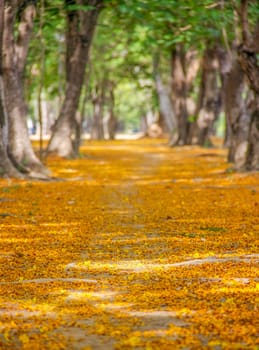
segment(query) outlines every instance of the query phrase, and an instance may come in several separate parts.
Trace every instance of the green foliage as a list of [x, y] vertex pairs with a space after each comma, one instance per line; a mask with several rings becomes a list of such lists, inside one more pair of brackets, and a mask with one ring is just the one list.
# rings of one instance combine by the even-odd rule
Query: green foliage
[[[194, 47], [201, 51], [207, 46], [215, 42], [227, 44], [222, 38], [223, 29], [227, 34], [226, 39], [230, 45], [234, 37], [234, 6], [239, 4], [238, 0], [217, 2], [210, 0], [104, 0], [105, 8], [99, 18], [99, 22], [91, 52], [91, 60], [87, 68], [88, 82], [85, 91], [88, 97], [98, 87], [110, 83], [114, 84], [115, 100], [115, 110], [118, 117], [135, 126], [139, 122], [139, 117], [151, 109], [155, 109], [157, 104], [154, 94], [154, 86], [152, 72], [152, 57], [155, 52], [159, 52], [161, 57], [161, 70], [166, 83], [170, 82], [170, 69], [169, 65], [170, 53], [175, 45], [182, 44], [186, 50]], [[63, 0], [45, 0], [45, 6], [43, 18], [44, 70], [43, 82], [44, 88], [44, 96], [49, 100], [63, 97], [65, 77], [65, 43], [66, 21], [65, 7], [71, 11], [89, 11], [95, 7], [87, 5], [79, 5], [69, 1], [66, 6]], [[35, 99], [41, 77], [40, 66], [42, 51], [39, 35], [39, 15], [36, 20], [34, 34], [31, 43], [26, 73], [27, 96], [29, 100]], [[256, 1], [250, 1], [249, 6], [249, 19], [253, 24], [259, 18], [259, 7]], [[108, 95], [107, 87], [105, 88], [106, 98]], [[88, 105], [87, 109], [91, 114], [91, 109]], [[90, 97], [87, 104], [91, 104]], [[190, 120], [195, 118], [191, 115]]]
[[65, 13], [62, 11], [63, 5], [61, 0], [56, 0], [51, 2], [51, 4], [46, 3], [45, 11], [43, 15], [43, 42], [44, 48], [40, 45], [39, 16], [36, 18], [33, 37], [31, 41], [26, 74], [27, 79], [29, 79], [29, 87], [31, 93], [35, 92], [39, 83], [40, 75], [40, 66], [42, 51], [44, 49], [45, 62], [44, 79], [44, 84], [45, 92], [50, 99], [59, 94], [60, 84], [64, 84], [64, 63], [65, 49], [64, 45], [65, 35]]
[[130, 131], [135, 130], [139, 128], [139, 123], [140, 119], [150, 108], [151, 103], [150, 102], [151, 98], [149, 89], [139, 89], [134, 82], [126, 82], [125, 82], [117, 86], [115, 93], [116, 97], [115, 113], [119, 120], [123, 121], [125, 125], [125, 130]]
[[90, 11], [95, 9], [95, 6], [87, 5], [70, 4], [70, 5], [65, 6], [66, 10], [71, 11]]

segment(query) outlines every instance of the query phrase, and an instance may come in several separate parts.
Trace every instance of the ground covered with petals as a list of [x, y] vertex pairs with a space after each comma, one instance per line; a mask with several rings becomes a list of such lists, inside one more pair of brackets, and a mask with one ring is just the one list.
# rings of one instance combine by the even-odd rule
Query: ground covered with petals
[[259, 173], [234, 173], [226, 162], [226, 151], [222, 149], [203, 149], [196, 147], [168, 148], [165, 140], [143, 140], [132, 141], [85, 142], [80, 160], [64, 160], [52, 157], [48, 159], [48, 165], [57, 181], [43, 182], [0, 180], [0, 349], [60, 350], [113, 349], [214, 349], [259, 349], [258, 295], [259, 289], [258, 263], [259, 213]]

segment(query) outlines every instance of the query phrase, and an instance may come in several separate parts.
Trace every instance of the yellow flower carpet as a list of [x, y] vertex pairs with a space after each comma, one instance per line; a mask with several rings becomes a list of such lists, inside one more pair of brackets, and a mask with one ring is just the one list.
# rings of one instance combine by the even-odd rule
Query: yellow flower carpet
[[51, 156], [46, 162], [56, 180], [48, 182], [0, 179], [0, 186], [0, 349], [60, 350], [163, 349], [214, 349], [259, 349], [259, 295], [258, 255], [259, 221], [259, 173], [234, 173], [226, 162], [226, 151], [220, 148], [206, 149], [195, 147], [168, 148], [165, 140], [143, 140], [98, 142], [85, 141], [80, 160], [64, 160]]

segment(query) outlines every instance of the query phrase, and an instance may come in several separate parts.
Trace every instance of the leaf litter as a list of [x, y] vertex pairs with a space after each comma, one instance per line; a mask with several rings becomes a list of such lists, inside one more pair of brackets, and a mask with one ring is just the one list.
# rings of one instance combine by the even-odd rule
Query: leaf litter
[[64, 160], [54, 157], [48, 158], [48, 165], [57, 177], [67, 181], [45, 183], [0, 179], [0, 192], [4, 193], [4, 200], [0, 200], [0, 291], [0, 349], [83, 349], [233, 349], [259, 349], [258, 299], [259, 175], [255, 173], [240, 174], [227, 172], [228, 165], [225, 161], [225, 149], [208, 150], [197, 147], [169, 149], [163, 140], [142, 140], [134, 141], [86, 142], [81, 151], [90, 156], [75, 160]]

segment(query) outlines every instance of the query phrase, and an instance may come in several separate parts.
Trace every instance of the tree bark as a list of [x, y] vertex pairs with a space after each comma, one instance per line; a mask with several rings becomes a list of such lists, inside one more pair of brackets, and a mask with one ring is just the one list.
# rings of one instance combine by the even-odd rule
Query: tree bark
[[109, 86], [109, 107], [107, 125], [107, 129], [108, 137], [110, 140], [114, 140], [115, 138], [117, 126], [117, 120], [115, 116], [114, 110], [115, 102], [114, 89], [114, 85], [111, 81], [108, 86]]
[[248, 136], [249, 124], [250, 115], [247, 109], [247, 105], [246, 101], [243, 96], [244, 95], [245, 87], [244, 73], [243, 73], [240, 65], [236, 57], [233, 57], [232, 67], [226, 79], [225, 84], [225, 107], [226, 117], [229, 123], [230, 129], [230, 141], [228, 157], [228, 161], [234, 162], [236, 168], [241, 168], [244, 166], [246, 157]]
[[202, 65], [202, 69], [201, 84], [199, 100], [196, 115], [197, 115], [196, 130], [197, 144], [203, 146], [207, 144], [211, 144], [210, 137], [210, 132], [213, 125], [218, 116], [220, 108], [220, 92], [219, 87], [217, 81], [218, 68], [218, 63], [217, 56], [215, 48], [207, 48], [204, 53]]
[[[16, 63], [18, 72], [22, 81], [23, 76], [27, 58], [29, 47], [29, 45], [33, 29], [35, 16], [36, 16], [36, 9], [34, 1], [25, 0], [22, 4], [25, 8], [21, 10], [20, 21], [18, 27], [18, 32], [17, 39], [15, 43]], [[19, 6], [19, 2], [13, 1], [13, 5]]]
[[97, 87], [93, 97], [92, 96], [93, 110], [94, 110], [93, 115], [93, 121], [91, 133], [91, 139], [96, 140], [103, 140], [104, 138], [104, 126], [103, 119], [104, 99], [104, 86], [101, 86], [100, 89]]
[[18, 4], [17, 0], [11, 0], [5, 5], [4, 16], [4, 24], [3, 47], [4, 52], [3, 59], [3, 73], [5, 94], [8, 117], [8, 153], [15, 166], [30, 176], [37, 177], [46, 177], [50, 174], [34, 153], [29, 137], [26, 119], [27, 113], [27, 108], [24, 97], [23, 84], [23, 73], [27, 55], [29, 42], [32, 30], [35, 11], [35, 7], [29, 1], [21, 15], [21, 21], [18, 28], [18, 33], [16, 42], [14, 36], [15, 18]]
[[159, 59], [158, 55], [155, 55], [153, 61], [153, 70], [156, 90], [158, 97], [160, 113], [164, 122], [167, 127], [169, 134], [169, 142], [170, 146], [177, 144], [179, 137], [179, 131], [178, 122], [174, 111], [172, 102], [169, 93], [168, 88], [163, 84], [161, 76], [159, 70]]
[[[221, 83], [221, 109], [226, 112], [226, 96], [227, 92], [226, 85], [227, 80], [232, 67], [232, 56], [233, 58], [232, 52], [228, 44], [227, 45], [227, 50], [221, 46], [218, 46], [217, 50], [217, 54], [219, 62], [220, 79]], [[224, 147], [229, 148], [231, 144], [231, 130], [229, 118], [225, 117], [225, 128], [224, 143]]]
[[7, 151], [7, 115], [5, 103], [4, 87], [3, 76], [3, 69], [2, 65], [3, 59], [3, 43], [4, 21], [4, 0], [0, 0], [0, 176], [3, 176], [19, 178], [23, 176], [14, 166], [8, 156]]
[[66, 41], [67, 45], [66, 66], [66, 87], [65, 96], [58, 119], [53, 127], [53, 132], [48, 147], [48, 153], [56, 153], [60, 156], [65, 157], [74, 157], [77, 155], [75, 149], [73, 141], [75, 137], [76, 119], [76, 113], [78, 106], [82, 87], [84, 79], [85, 67], [88, 61], [89, 51], [92, 40], [98, 16], [102, 7], [102, 0], [84, 0], [83, 2], [78, 0], [66, 0], [65, 3], [67, 6], [72, 5], [83, 5], [92, 6], [85, 11], [67, 8], [67, 32]]
[[44, 15], [45, 7], [44, 0], [40, 0], [39, 27], [39, 32], [38, 32], [41, 49], [40, 47], [40, 68], [39, 79], [37, 95], [38, 118], [39, 126], [39, 138], [40, 146], [39, 155], [41, 161], [43, 157], [43, 117], [42, 98], [42, 94], [44, 86], [45, 66], [45, 55], [46, 51], [44, 38], [43, 37]]
[[186, 52], [183, 45], [177, 45], [171, 55], [171, 75], [172, 81], [171, 85], [172, 91], [172, 99], [175, 113], [178, 121], [179, 131], [179, 138], [177, 142], [180, 145], [190, 144], [192, 140], [191, 132], [192, 130], [191, 126], [192, 124], [190, 120], [194, 115], [196, 107], [195, 103], [191, 96], [190, 96], [193, 88], [193, 84], [200, 67], [200, 61], [197, 56], [197, 54], [194, 50], [190, 49]]
[[172, 98], [174, 107], [174, 111], [176, 116], [178, 120], [178, 127], [179, 137], [176, 144], [183, 145], [187, 143], [187, 137], [189, 125], [188, 118], [187, 108], [186, 104], [187, 92], [186, 80], [184, 68], [183, 58], [184, 54], [182, 46], [177, 45], [172, 54]]
[[248, 137], [247, 151], [246, 156], [245, 163], [240, 166], [239, 164], [235, 164], [237, 168], [244, 168], [247, 170], [259, 170], [259, 67], [257, 63], [256, 52], [250, 51], [252, 50], [247, 51], [247, 48], [243, 45], [239, 47], [239, 59], [243, 70], [248, 80], [249, 85], [253, 93], [253, 99], [250, 104], [251, 115], [250, 118]]
[[254, 102], [258, 104], [256, 105], [255, 105], [251, 118], [250, 126], [249, 130], [249, 134], [247, 151], [247, 155], [245, 165], [245, 169], [248, 170], [259, 170], [259, 99], [257, 98], [258, 99]]
[[259, 170], [259, 66], [258, 62], [259, 44], [259, 19], [257, 22], [253, 34], [249, 31], [248, 10], [249, 0], [240, 0], [239, 17], [241, 25], [242, 35], [242, 42], [238, 49], [238, 54], [240, 63], [248, 82], [250, 88], [253, 93], [253, 100], [250, 104], [251, 114], [249, 129], [248, 141], [246, 159], [245, 163], [243, 167], [247, 170]]
[[80, 112], [79, 110], [76, 111], [75, 124], [76, 122], [75, 129], [75, 136], [73, 142], [74, 150], [76, 155], [77, 154], [78, 156], [80, 148], [81, 144], [82, 127], [83, 125], [83, 116]]

